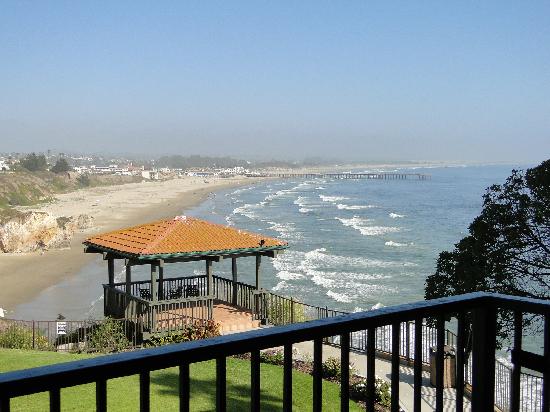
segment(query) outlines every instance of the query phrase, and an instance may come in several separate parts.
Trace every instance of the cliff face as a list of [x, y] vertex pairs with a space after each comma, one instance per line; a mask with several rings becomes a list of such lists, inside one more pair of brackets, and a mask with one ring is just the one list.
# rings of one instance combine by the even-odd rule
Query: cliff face
[[73, 236], [76, 231], [88, 228], [92, 226], [93, 220], [92, 216], [84, 215], [65, 217], [55, 217], [43, 212], [25, 212], [13, 217], [0, 224], [0, 252], [7, 253], [11, 253], [30, 252], [40, 250], [68, 247]]

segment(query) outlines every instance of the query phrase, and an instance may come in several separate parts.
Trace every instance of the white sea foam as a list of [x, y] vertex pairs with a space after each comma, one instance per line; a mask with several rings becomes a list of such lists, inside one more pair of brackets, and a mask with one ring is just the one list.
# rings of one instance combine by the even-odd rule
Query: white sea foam
[[306, 213], [313, 212], [313, 209], [302, 207], [300, 209], [299, 207], [299, 212], [302, 213]]
[[339, 201], [348, 200], [349, 198], [342, 196], [331, 196], [319, 195], [320, 199], [325, 202], [329, 202], [334, 203]]
[[231, 216], [226, 216], [226, 218], [225, 219], [228, 225], [229, 226], [233, 226], [234, 224], [233, 220], [232, 220]]
[[376, 236], [388, 233], [398, 232], [401, 229], [397, 227], [377, 226], [368, 226], [367, 223], [373, 220], [358, 217], [357, 215], [352, 218], [345, 218], [335, 217], [335, 219], [340, 221], [344, 226], [352, 227], [354, 229], [358, 230], [362, 235], [367, 236]]
[[416, 266], [416, 263], [408, 262], [386, 261], [361, 257], [341, 256], [329, 254], [325, 248], [321, 248], [310, 251], [304, 254], [304, 258], [303, 262], [307, 264], [314, 264], [318, 267], [319, 263], [331, 267], [337, 267], [348, 266], [356, 268], [388, 267], [411, 266]]
[[290, 239], [302, 239], [302, 234], [296, 231], [295, 226], [294, 228], [294, 223], [290, 222], [280, 223], [269, 221], [266, 222], [271, 225], [269, 229], [273, 230], [279, 233], [281, 238]]
[[330, 290], [326, 292], [326, 295], [339, 302], [345, 303], [349, 303], [351, 302], [351, 298], [347, 295], [342, 293], [332, 292], [334, 291]]
[[272, 288], [273, 291], [279, 291], [287, 288], [288, 286], [288, 285], [284, 280], [280, 282], [277, 285]]
[[295, 273], [283, 270], [283, 271], [278, 272], [276, 275], [279, 279], [284, 280], [291, 280], [300, 279], [304, 277], [303, 275], [299, 273]]
[[307, 198], [303, 196], [300, 196], [294, 200], [293, 203], [301, 207], [305, 206], [307, 204], [306, 199], [307, 201]]
[[318, 190], [326, 190], [326, 188], [322, 186], [319, 186], [314, 189]]
[[406, 216], [404, 215], [403, 215], [395, 213], [391, 213], [390, 212], [389, 217], [393, 219], [399, 218], [403, 218]]
[[341, 204], [337, 204], [337, 208], [341, 210], [361, 210], [366, 209], [373, 208], [376, 206], [372, 205], [351, 205]]
[[386, 246], [395, 247], [401, 247], [408, 246], [408, 244], [406, 243], [401, 243], [392, 241], [388, 241], [384, 243]]
[[233, 210], [233, 214], [239, 214], [249, 218], [250, 219], [254, 220], [258, 217], [254, 210], [255, 210], [259, 209], [263, 207], [263, 204], [245, 204], [242, 206], [237, 207]]
[[371, 310], [374, 310], [382, 308], [385, 306], [381, 303], [379, 302], [377, 303], [371, 307]]
[[253, 189], [255, 187], [253, 186], [249, 186], [251, 187], [246, 187], [237, 189], [230, 194], [236, 195], [234, 194], [239, 194]]

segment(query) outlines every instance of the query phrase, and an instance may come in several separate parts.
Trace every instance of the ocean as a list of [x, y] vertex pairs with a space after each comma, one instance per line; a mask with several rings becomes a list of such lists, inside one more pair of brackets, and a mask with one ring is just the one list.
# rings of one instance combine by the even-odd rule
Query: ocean
[[[261, 286], [283, 295], [290, 296], [310, 304], [349, 311], [367, 310], [382, 305], [386, 306], [423, 300], [425, 279], [434, 272], [438, 255], [441, 251], [452, 249], [454, 244], [467, 234], [469, 224], [481, 211], [483, 194], [489, 185], [503, 182], [514, 166], [494, 166], [468, 166], [429, 168], [399, 169], [400, 172], [431, 174], [431, 180], [330, 180], [324, 179], [271, 181], [214, 194], [203, 204], [188, 212], [190, 215], [283, 239], [289, 242], [289, 250], [275, 259], [264, 259], [261, 276]], [[254, 260], [250, 259], [239, 259], [239, 280], [254, 284]], [[230, 262], [222, 262], [214, 265], [215, 273], [230, 277], [231, 271]], [[204, 270], [201, 265], [193, 268], [197, 271]]]

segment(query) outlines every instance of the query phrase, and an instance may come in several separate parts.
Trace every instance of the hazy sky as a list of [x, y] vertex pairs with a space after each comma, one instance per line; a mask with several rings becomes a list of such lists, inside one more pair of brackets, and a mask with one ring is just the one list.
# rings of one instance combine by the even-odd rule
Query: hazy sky
[[55, 1], [2, 1], [0, 9], [0, 151], [62, 150], [116, 152], [197, 154], [301, 158], [311, 156], [337, 157], [358, 160], [407, 159], [493, 161], [537, 161], [550, 156], [550, 2], [406, 1], [219, 2]]

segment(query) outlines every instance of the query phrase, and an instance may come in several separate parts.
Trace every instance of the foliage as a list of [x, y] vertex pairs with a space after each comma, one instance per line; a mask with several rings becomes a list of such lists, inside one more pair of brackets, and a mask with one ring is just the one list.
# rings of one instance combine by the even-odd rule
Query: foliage
[[[274, 325], [282, 325], [290, 323], [293, 321], [294, 323], [303, 322], [307, 320], [303, 303], [296, 300], [290, 300], [286, 298], [272, 297], [269, 302], [268, 311], [268, 318], [270, 323]], [[293, 312], [291, 317], [291, 311]]]
[[58, 173], [63, 173], [72, 170], [71, 166], [69, 164], [65, 158], [60, 158], [51, 169], [51, 171], [57, 174]]
[[145, 346], [161, 346], [169, 344], [179, 343], [215, 337], [220, 335], [220, 328], [219, 323], [210, 320], [205, 322], [199, 321], [185, 325], [185, 328], [181, 330], [172, 332], [162, 335], [153, 335], [145, 344]]
[[[341, 375], [342, 367], [340, 359], [335, 357], [328, 357], [322, 364], [322, 374], [324, 379], [332, 380], [337, 381], [340, 379]], [[350, 371], [350, 375], [352, 375], [357, 371], [353, 368], [353, 364], [350, 363], [348, 367], [349, 367]]]
[[284, 364], [284, 354], [282, 350], [269, 350], [267, 351], [261, 351], [260, 354], [260, 362], [269, 364], [278, 365], [280, 365], [279, 366]]
[[[443, 251], [439, 256], [435, 273], [426, 279], [425, 298], [429, 299], [478, 291], [490, 291], [526, 297], [549, 299], [550, 295], [550, 159], [525, 172], [514, 170], [503, 185], [494, 185], [488, 188], [483, 198], [483, 208], [481, 214], [469, 225], [469, 235], [458, 242], [453, 251]], [[497, 329], [501, 337], [509, 337], [512, 330], [512, 314], [508, 312], [499, 312]], [[524, 318], [525, 327], [540, 326], [529, 317]]]
[[22, 159], [20, 161], [21, 166], [28, 170], [33, 172], [46, 170], [48, 165], [46, 158], [43, 154], [39, 155], [33, 152], [28, 155]]
[[91, 183], [90, 178], [87, 174], [82, 174], [78, 176], [77, 180], [79, 185], [83, 187], [87, 187], [90, 186]]
[[[389, 383], [378, 377], [375, 377], [375, 402], [376, 402], [385, 407], [391, 407], [391, 388]], [[355, 400], [362, 401], [366, 401], [367, 397], [367, 382], [366, 378], [361, 377], [358, 379], [353, 380], [350, 384], [350, 398]]]
[[0, 348], [17, 349], [28, 349], [47, 350], [51, 350], [52, 348], [47, 338], [39, 330], [35, 330], [34, 337], [34, 348], [33, 345], [33, 329], [23, 325], [13, 324], [0, 331]]
[[92, 327], [89, 340], [89, 346], [91, 350], [103, 353], [115, 352], [123, 350], [132, 346], [126, 335], [123, 322], [107, 317], [103, 321]]

